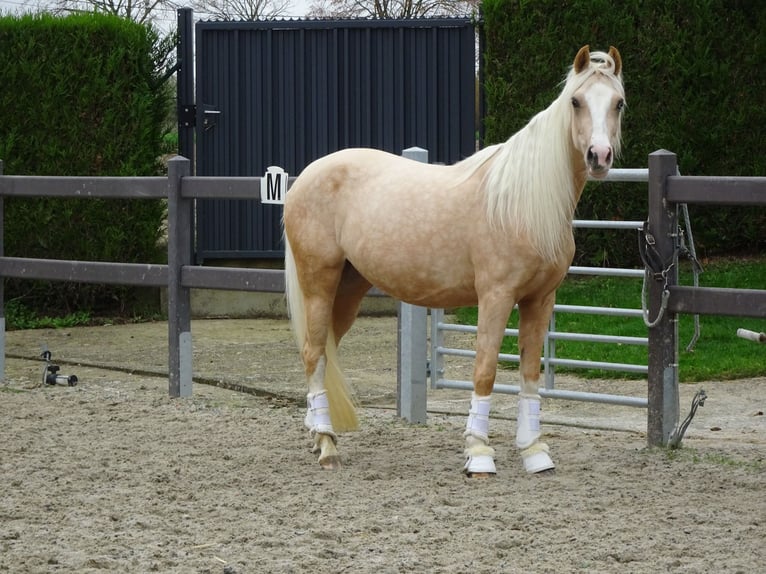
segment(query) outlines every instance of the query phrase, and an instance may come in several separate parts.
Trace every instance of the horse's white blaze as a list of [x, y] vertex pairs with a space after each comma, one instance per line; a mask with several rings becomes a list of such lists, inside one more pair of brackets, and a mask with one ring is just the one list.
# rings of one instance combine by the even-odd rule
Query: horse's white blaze
[[595, 144], [611, 147], [610, 136], [607, 129], [608, 113], [612, 103], [612, 91], [606, 86], [602, 84], [596, 84], [584, 95], [591, 115], [592, 124], [591, 145], [597, 145]]
[[574, 142], [583, 156], [590, 176], [603, 179], [611, 167], [619, 144], [619, 133], [620, 117], [623, 98], [621, 91], [615, 91], [613, 87], [597, 80], [597, 76], [592, 76], [572, 95], [573, 116], [572, 129]]
[[614, 124], [614, 114], [617, 109], [614, 99], [614, 92], [603, 84], [594, 84], [585, 95], [585, 100], [590, 114], [591, 124], [590, 150], [595, 158], [595, 164], [603, 169], [596, 172], [591, 168], [591, 174], [597, 176], [606, 173], [611, 167], [614, 155], [611, 143], [615, 136], [614, 129], [609, 127]]

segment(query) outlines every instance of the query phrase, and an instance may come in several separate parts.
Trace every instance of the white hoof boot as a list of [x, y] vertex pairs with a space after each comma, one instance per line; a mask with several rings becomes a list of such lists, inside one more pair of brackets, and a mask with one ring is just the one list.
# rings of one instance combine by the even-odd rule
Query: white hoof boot
[[468, 476], [481, 475], [492, 475], [496, 474], [496, 469], [494, 459], [495, 451], [482, 439], [470, 435], [466, 437], [466, 446], [465, 450], [466, 462], [463, 468], [463, 472]]
[[493, 457], [489, 455], [467, 455], [467, 460], [464, 467], [464, 473], [468, 475], [492, 475], [496, 474], [496, 469]]
[[548, 453], [548, 448], [547, 444], [539, 442], [521, 452], [524, 467], [527, 473], [532, 474], [554, 469], [555, 465], [550, 457]]

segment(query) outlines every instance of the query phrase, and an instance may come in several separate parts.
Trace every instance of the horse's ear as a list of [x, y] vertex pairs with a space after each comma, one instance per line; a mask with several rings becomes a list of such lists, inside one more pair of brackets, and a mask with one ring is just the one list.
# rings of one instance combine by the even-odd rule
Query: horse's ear
[[622, 68], [622, 61], [621, 56], [618, 50], [614, 46], [610, 46], [608, 54], [613, 60], [615, 65], [614, 75], [620, 75]]
[[585, 45], [578, 51], [576, 55], [574, 60], [573, 67], [575, 73], [579, 73], [585, 69], [590, 66], [590, 58], [589, 45]]

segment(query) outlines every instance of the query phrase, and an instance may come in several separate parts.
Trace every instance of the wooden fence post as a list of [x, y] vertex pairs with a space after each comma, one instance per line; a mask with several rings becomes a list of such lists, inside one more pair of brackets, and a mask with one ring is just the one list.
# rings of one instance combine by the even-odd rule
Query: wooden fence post
[[190, 289], [181, 285], [182, 266], [191, 265], [193, 244], [192, 232], [193, 220], [193, 200], [182, 197], [182, 178], [190, 175], [190, 160], [177, 156], [168, 161], [168, 284], [167, 288], [169, 337], [168, 342], [169, 393], [171, 397], [189, 397], [192, 393], [192, 344], [190, 320], [191, 316]]
[[[397, 400], [397, 415], [412, 423], [425, 424], [427, 417], [427, 308], [398, 302]], [[402, 151], [403, 157], [424, 163], [428, 163], [428, 151], [416, 146]]]
[[678, 283], [678, 260], [676, 248], [679, 240], [678, 233], [677, 204], [668, 204], [666, 196], [666, 178], [677, 174], [676, 155], [662, 149], [649, 155], [648, 208], [648, 231], [655, 240], [654, 248], [658, 259], [662, 262], [664, 276], [648, 278], [648, 303], [649, 321], [654, 321], [663, 313], [657, 324], [648, 330], [648, 405], [647, 436], [648, 446], [666, 446], [670, 436], [678, 423], [679, 411], [678, 376], [678, 322], [676, 314], [664, 309], [663, 300], [667, 303], [667, 294], [662, 294]]

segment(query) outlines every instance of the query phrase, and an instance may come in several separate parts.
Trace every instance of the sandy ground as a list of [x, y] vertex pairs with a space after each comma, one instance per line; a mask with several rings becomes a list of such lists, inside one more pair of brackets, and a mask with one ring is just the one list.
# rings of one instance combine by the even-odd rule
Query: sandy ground
[[[0, 572], [243, 573], [272, 572], [356, 573], [433, 572], [632, 572], [754, 573], [766, 571], [766, 378], [704, 384], [709, 398], [692, 422], [680, 451], [646, 449], [645, 410], [552, 400], [544, 403], [544, 430], [558, 469], [552, 477], [526, 476], [513, 442], [515, 397], [496, 395], [491, 427], [499, 474], [488, 480], [469, 480], [462, 475], [462, 434], [469, 401], [466, 391], [429, 390], [429, 423], [413, 427], [396, 417], [396, 318], [361, 318], [344, 342], [341, 358], [361, 400], [361, 430], [340, 437], [344, 468], [335, 474], [318, 468], [302, 423], [305, 385], [286, 321], [220, 320], [193, 322], [195, 379], [232, 388], [243, 386], [263, 392], [260, 397], [206, 384], [195, 384], [192, 399], [167, 398], [167, 326], [163, 323], [7, 333], [6, 377], [0, 387], [3, 439], [0, 445]], [[587, 381], [559, 376], [556, 387], [645, 396], [645, 382]], [[42, 364], [35, 359], [45, 343], [65, 373], [79, 376], [75, 388], [40, 386]], [[682, 410], [685, 414], [698, 385], [682, 386]], [[465, 378], [471, 365], [450, 364], [450, 378]], [[516, 384], [513, 372], [504, 371], [499, 380]]]

